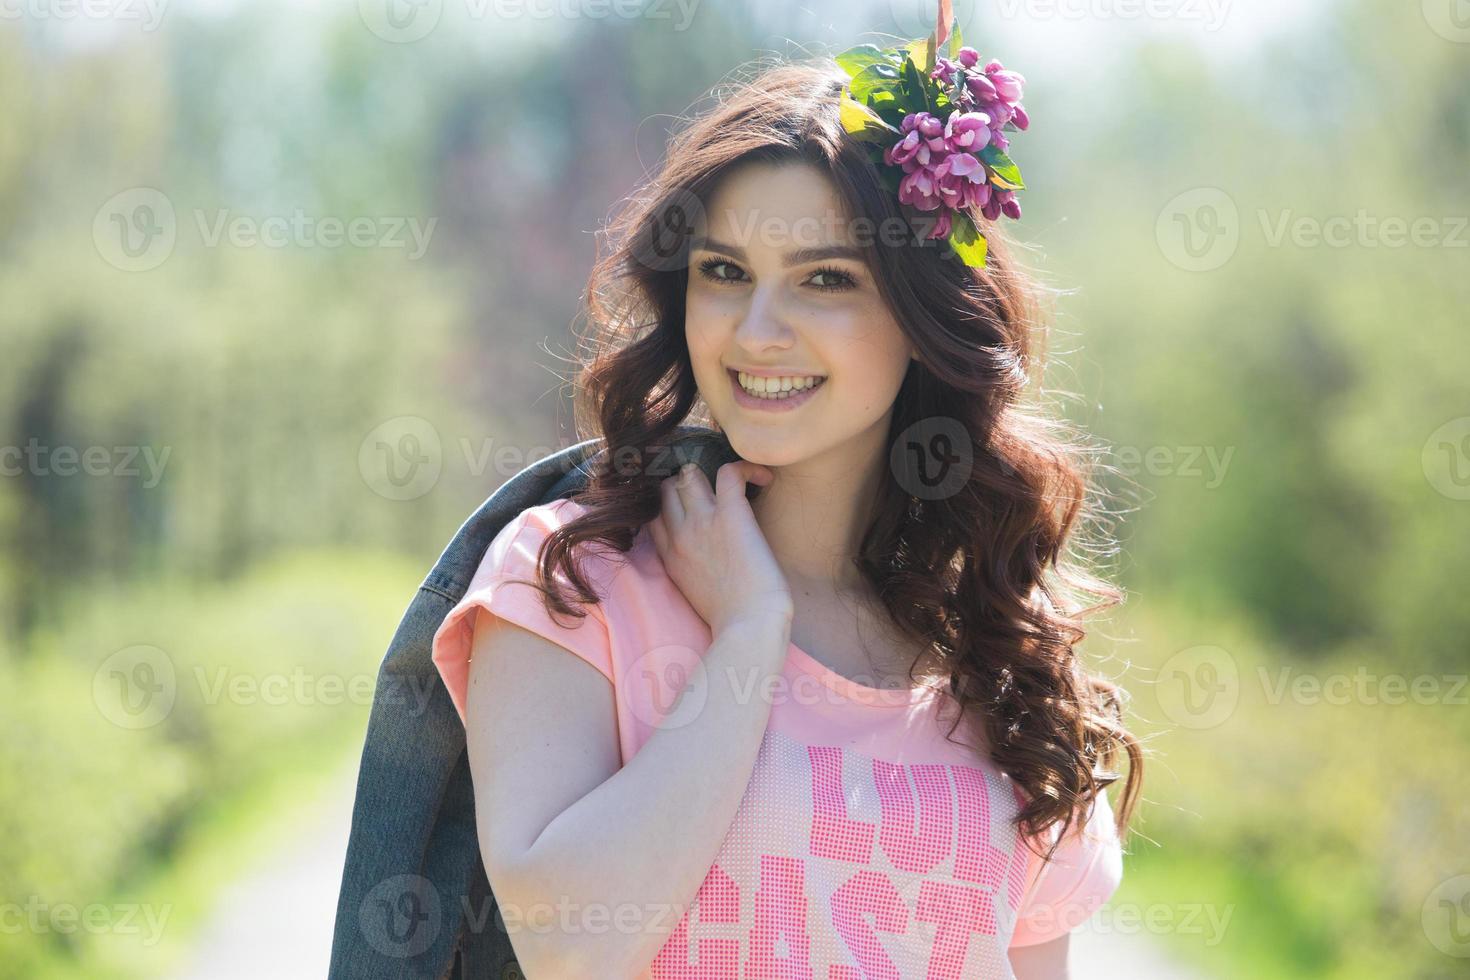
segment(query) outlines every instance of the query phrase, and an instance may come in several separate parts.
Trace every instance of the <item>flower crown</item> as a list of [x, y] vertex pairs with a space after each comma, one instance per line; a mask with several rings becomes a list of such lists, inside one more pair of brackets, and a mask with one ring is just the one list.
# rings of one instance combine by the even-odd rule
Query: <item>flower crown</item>
[[[986, 266], [986, 241], [966, 210], [978, 206], [986, 220], [1022, 216], [1014, 191], [1025, 188], [1018, 168], [1005, 152], [1010, 146], [1004, 130], [1027, 130], [1030, 119], [1020, 103], [1025, 77], [992, 60], [979, 67], [979, 52], [962, 44], [958, 23], [952, 20], [950, 0], [941, 0], [936, 28], [929, 37], [882, 49], [867, 43], [842, 52], [834, 59], [850, 77], [841, 94], [840, 119], [844, 130], [860, 141], [882, 149], [880, 174], [900, 202], [923, 212], [940, 212], [926, 238], [947, 238], [955, 253], [970, 267]], [[948, 57], [938, 53], [948, 40]]]

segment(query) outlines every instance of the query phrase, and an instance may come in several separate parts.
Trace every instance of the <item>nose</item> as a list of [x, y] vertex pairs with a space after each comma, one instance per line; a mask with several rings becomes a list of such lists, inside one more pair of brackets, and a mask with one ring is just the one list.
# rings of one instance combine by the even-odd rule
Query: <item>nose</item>
[[753, 293], [750, 302], [736, 326], [734, 339], [737, 346], [752, 353], [765, 351], [789, 349], [795, 342], [795, 333], [787, 319], [787, 313], [775, 288], [763, 289], [758, 287]]

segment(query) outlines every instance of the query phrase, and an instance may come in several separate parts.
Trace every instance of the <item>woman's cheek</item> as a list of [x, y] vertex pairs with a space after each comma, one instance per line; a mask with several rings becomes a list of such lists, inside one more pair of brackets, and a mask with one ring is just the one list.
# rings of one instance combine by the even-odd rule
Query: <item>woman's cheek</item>
[[718, 329], [719, 312], [708, 298], [694, 292], [686, 296], [685, 321], [686, 339], [692, 353], [698, 346], [707, 346]]
[[741, 315], [740, 300], [732, 296], [707, 289], [697, 288], [686, 294], [686, 322], [708, 335], [713, 335], [726, 325], [736, 322]]

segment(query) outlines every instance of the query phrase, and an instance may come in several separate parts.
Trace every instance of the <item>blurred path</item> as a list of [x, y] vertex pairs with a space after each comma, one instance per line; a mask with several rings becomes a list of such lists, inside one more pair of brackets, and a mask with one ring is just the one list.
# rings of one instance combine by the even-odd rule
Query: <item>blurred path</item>
[[1147, 933], [1099, 932], [1085, 924], [1074, 931], [1071, 944], [1070, 973], [1073, 980], [1184, 980], [1207, 980], [1206, 976], [1169, 960], [1162, 952], [1157, 941]]
[[301, 814], [300, 832], [292, 843], [278, 851], [261, 856], [255, 872], [222, 890], [195, 942], [193, 952], [169, 980], [320, 980], [327, 975], [335, 914], [355, 795], [358, 761], [355, 757], [348, 766], [331, 775], [319, 807]]
[[[333, 776], [322, 806], [304, 815], [296, 842], [279, 852], [261, 857], [257, 871], [223, 890], [196, 942], [192, 956], [168, 980], [320, 980], [327, 974], [338, 893], [356, 785], [357, 759]], [[1111, 933], [1095, 931], [1086, 924], [1073, 932], [1072, 980], [1207, 980], [1202, 975], [1175, 965], [1161, 953], [1154, 939], [1145, 933]]]

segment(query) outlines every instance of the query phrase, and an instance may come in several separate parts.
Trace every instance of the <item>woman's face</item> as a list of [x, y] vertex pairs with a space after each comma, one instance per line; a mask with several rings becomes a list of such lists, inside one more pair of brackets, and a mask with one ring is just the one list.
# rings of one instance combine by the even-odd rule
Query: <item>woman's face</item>
[[[835, 189], [822, 172], [806, 164], [746, 163], [728, 174], [711, 198], [692, 244], [686, 292], [686, 338], [696, 381], [714, 419], [741, 457], [768, 466], [789, 465], [865, 435], [876, 441], [886, 437], [889, 414], [914, 351], [866, 268]], [[747, 393], [746, 386], [785, 391], [785, 395]]]

